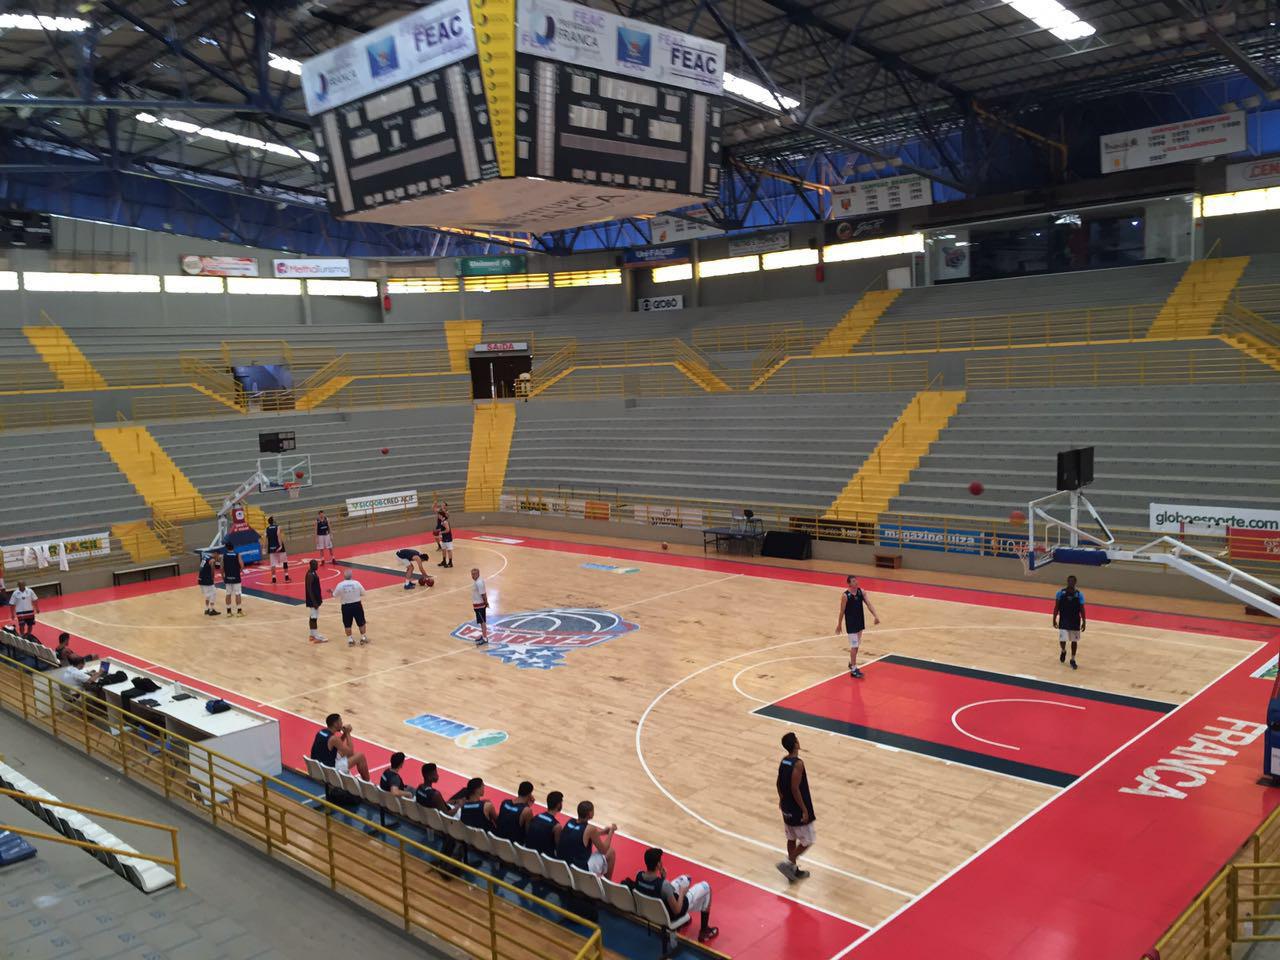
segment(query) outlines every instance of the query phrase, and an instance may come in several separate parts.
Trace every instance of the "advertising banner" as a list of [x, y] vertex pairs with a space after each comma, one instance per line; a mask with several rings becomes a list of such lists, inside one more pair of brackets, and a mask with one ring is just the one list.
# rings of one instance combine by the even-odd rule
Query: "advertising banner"
[[624, 253], [624, 267], [648, 267], [669, 264], [689, 262], [691, 256], [689, 244], [682, 243], [653, 247], [633, 248], [627, 249]]
[[1280, 530], [1259, 530], [1230, 527], [1227, 531], [1228, 549], [1229, 557], [1233, 560], [1246, 560], [1280, 562]]
[[1237, 152], [1246, 149], [1246, 132], [1245, 115], [1241, 110], [1175, 123], [1109, 134], [1100, 137], [1100, 159], [1102, 172], [1108, 173], [1213, 157]]
[[899, 232], [899, 220], [895, 213], [888, 213], [857, 219], [838, 219], [824, 222], [824, 244], [832, 244], [866, 240], [895, 235]]
[[256, 277], [260, 274], [257, 258], [245, 257], [188, 255], [180, 258], [180, 265], [184, 274], [195, 276], [223, 276]]
[[639, 523], [645, 523], [651, 526], [661, 526], [701, 528], [703, 524], [703, 512], [699, 509], [672, 506], [634, 505], [633, 510], [634, 520]]
[[878, 527], [878, 545], [943, 552], [982, 555], [985, 551], [985, 536], [980, 530], [959, 530], [936, 527], [880, 523]]
[[705, 223], [695, 223], [683, 217], [655, 216], [650, 220], [650, 238], [653, 243], [660, 244], [672, 241], [693, 239], [720, 235], [724, 232], [718, 227], [709, 222], [710, 214], [704, 211], [695, 211], [686, 216], [690, 218], [709, 221]]
[[505, 275], [523, 273], [527, 272], [527, 258], [523, 255], [505, 255], [501, 256], [458, 257], [458, 275], [464, 277], [480, 277]]
[[684, 295], [673, 295], [669, 296], [637, 298], [637, 312], [647, 312], [681, 310], [684, 308]]
[[56, 548], [61, 544], [67, 560], [74, 560], [108, 555], [110, 551], [110, 534], [106, 531], [69, 537], [9, 544], [0, 547], [3, 555], [3, 569], [9, 571], [40, 566], [36, 555], [47, 553], [51, 563], [57, 565], [59, 552]]
[[791, 235], [789, 230], [782, 230], [730, 239], [728, 243], [728, 250], [731, 257], [774, 252], [789, 249], [791, 241]]
[[350, 260], [339, 258], [298, 258], [294, 259], [273, 259], [273, 271], [275, 276], [281, 278], [349, 278], [351, 274]]
[[725, 50], [723, 44], [562, 0], [518, 0], [516, 46], [517, 52], [577, 65], [714, 95], [722, 93]]
[[1259, 531], [1280, 532], [1280, 511], [1230, 507], [1149, 503], [1149, 529], [1154, 532], [1187, 534], [1226, 537], [1229, 529], [1233, 528], [1243, 531]]
[[1226, 183], [1228, 191], [1247, 190], [1280, 185], [1280, 157], [1271, 157], [1252, 160], [1248, 162], [1229, 165], [1226, 169]]
[[916, 173], [898, 176], [841, 185], [831, 186], [831, 218], [835, 219], [859, 216], [928, 205], [932, 203], [932, 182]]
[[468, 3], [463, 0], [441, 0], [373, 30], [356, 39], [305, 61], [302, 65], [301, 80], [308, 114], [315, 115], [442, 68], [476, 53], [476, 45]]
[[413, 508], [418, 505], [418, 497], [416, 489], [361, 497], [346, 498], [347, 515], [351, 517], [361, 517], [376, 514], [400, 511]]

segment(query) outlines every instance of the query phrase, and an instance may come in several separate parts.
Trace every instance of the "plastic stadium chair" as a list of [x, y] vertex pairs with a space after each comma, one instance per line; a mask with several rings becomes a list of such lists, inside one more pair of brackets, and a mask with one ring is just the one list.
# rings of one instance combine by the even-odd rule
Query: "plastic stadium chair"
[[637, 913], [635, 900], [632, 890], [626, 886], [603, 878], [599, 878], [606, 903], [616, 910], [628, 915]]

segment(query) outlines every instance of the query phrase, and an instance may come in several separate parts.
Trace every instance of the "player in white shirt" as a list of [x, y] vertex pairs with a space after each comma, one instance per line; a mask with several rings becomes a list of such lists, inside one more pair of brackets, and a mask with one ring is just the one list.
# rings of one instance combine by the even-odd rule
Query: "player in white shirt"
[[354, 579], [352, 570], [348, 569], [344, 573], [344, 579], [332, 589], [332, 596], [340, 603], [342, 619], [349, 646], [354, 646], [355, 642], [352, 635], [352, 627], [353, 623], [359, 627], [361, 644], [365, 646], [369, 641], [366, 632], [366, 622], [362, 599], [366, 591], [362, 584]]
[[20, 580], [15, 591], [9, 596], [9, 603], [12, 608], [17, 621], [19, 634], [29, 639], [34, 639], [34, 628], [36, 617], [38, 613], [38, 598], [34, 590], [27, 588], [25, 581]]
[[487, 610], [488, 606], [487, 589], [485, 582], [480, 576], [479, 568], [471, 568], [471, 576], [473, 581], [472, 592], [472, 601], [475, 619], [481, 630], [481, 638], [475, 642], [478, 647], [487, 643]]

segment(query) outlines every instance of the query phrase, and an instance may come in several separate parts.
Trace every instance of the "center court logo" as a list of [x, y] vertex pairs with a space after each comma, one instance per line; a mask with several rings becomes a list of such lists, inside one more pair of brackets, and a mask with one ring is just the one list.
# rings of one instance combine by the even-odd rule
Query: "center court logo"
[[[489, 645], [482, 649], [486, 654], [523, 669], [551, 669], [563, 663], [565, 654], [571, 651], [591, 647], [638, 629], [638, 624], [628, 621], [609, 611], [579, 608], [556, 608], [527, 612], [513, 613], [494, 618], [489, 624]], [[452, 637], [473, 642], [481, 637], [479, 625], [467, 622], [454, 630]]]

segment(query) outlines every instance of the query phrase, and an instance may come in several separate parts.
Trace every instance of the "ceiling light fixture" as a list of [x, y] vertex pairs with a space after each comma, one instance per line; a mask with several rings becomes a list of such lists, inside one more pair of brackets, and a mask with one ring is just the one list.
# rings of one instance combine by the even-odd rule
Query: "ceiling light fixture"
[[725, 90], [753, 103], [772, 109], [790, 110], [798, 106], [800, 101], [782, 94], [779, 100], [769, 89], [753, 81], [737, 76], [726, 71], [724, 75], [724, 86]]
[[1092, 35], [1097, 31], [1093, 26], [1079, 17], [1056, 0], [1005, 0], [1006, 4], [1014, 9], [1043, 29], [1063, 41], [1079, 40]]
[[15, 29], [20, 30], [65, 32], [83, 32], [91, 26], [90, 21], [80, 18], [28, 14], [0, 13], [0, 29], [7, 30]]
[[176, 132], [213, 139], [241, 146], [261, 150], [283, 156], [306, 160], [313, 163], [319, 161], [319, 155], [309, 150], [299, 150], [286, 145], [266, 141], [253, 137], [209, 127], [204, 127], [191, 122], [164, 117], [159, 117], [143, 112], [135, 116], [142, 123], [159, 125]]
[[302, 69], [302, 65], [300, 61], [270, 51], [268, 55], [269, 61], [269, 67], [295, 75], [301, 75]]

